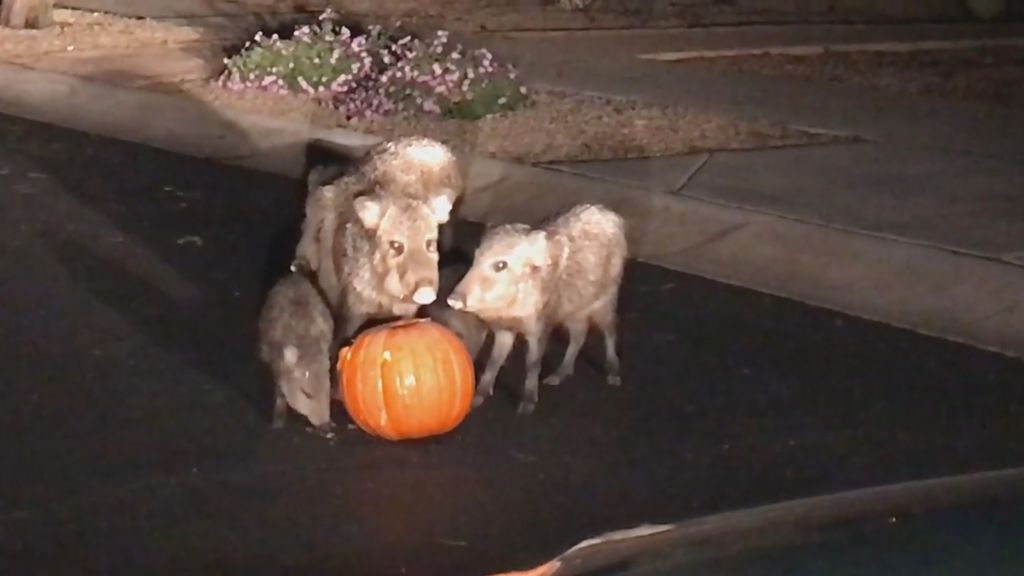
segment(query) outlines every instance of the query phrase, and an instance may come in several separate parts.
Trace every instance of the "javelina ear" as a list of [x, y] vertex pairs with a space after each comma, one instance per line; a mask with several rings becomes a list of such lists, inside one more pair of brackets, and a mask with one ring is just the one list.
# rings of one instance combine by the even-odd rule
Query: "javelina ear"
[[429, 201], [428, 205], [435, 218], [439, 224], [444, 224], [449, 220], [452, 207], [452, 201], [445, 195], [441, 195], [433, 198]]
[[384, 209], [380, 200], [366, 196], [361, 196], [354, 199], [354, 205], [357, 215], [364, 227], [370, 230], [376, 230], [380, 223], [383, 217]]
[[547, 248], [548, 236], [546, 231], [542, 230], [536, 230], [529, 233], [526, 238], [525, 263], [531, 272], [536, 272], [542, 269], [547, 260]]

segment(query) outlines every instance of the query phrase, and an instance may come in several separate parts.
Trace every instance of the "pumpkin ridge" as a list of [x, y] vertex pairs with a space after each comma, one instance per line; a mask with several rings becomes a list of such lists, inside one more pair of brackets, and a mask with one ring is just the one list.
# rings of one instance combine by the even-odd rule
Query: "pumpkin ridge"
[[362, 387], [358, 385], [364, 375], [359, 362], [350, 362], [353, 355], [357, 358], [363, 354], [367, 346], [367, 340], [354, 342], [352, 352], [346, 359], [346, 373], [344, 383], [346, 387], [346, 399], [350, 398], [354, 405], [354, 410], [351, 410], [350, 414], [357, 425], [374, 429], [367, 416], [367, 407], [364, 402]]
[[395, 389], [395, 382], [401, 371], [395, 369], [395, 359], [392, 350], [392, 339], [388, 333], [383, 333], [378, 336], [381, 346], [381, 352], [375, 356], [379, 359], [378, 363], [379, 377], [375, 379], [374, 390], [380, 401], [381, 407], [378, 431], [381, 435], [389, 439], [401, 437], [400, 424], [401, 418], [390, 418], [394, 410], [391, 391]]
[[[464, 415], [469, 411], [475, 389], [475, 382], [476, 382], [474, 361], [468, 350], [462, 340], [458, 339], [456, 343], [461, 354], [453, 358], [453, 377], [459, 379], [459, 386], [456, 399], [459, 411]], [[460, 418], [456, 413], [457, 425], [461, 422], [464, 416]], [[452, 337], [457, 338], [453, 333]]]
[[[418, 410], [409, 405], [403, 406], [409, 411], [408, 418], [411, 428], [410, 432], [418, 437], [430, 434], [434, 432], [431, 425], [430, 413], [436, 411], [436, 385], [434, 378], [436, 367], [433, 361], [433, 346], [412, 345], [408, 361], [411, 365], [412, 374], [416, 374], [415, 388], [413, 392], [415, 405], [425, 406], [426, 410]], [[428, 331], [423, 340], [431, 341], [430, 325], [424, 325], [422, 329]]]
[[453, 367], [454, 377], [459, 379], [459, 387], [457, 391], [458, 395], [456, 399], [458, 409], [463, 412], [468, 412], [475, 389], [475, 368], [473, 360], [461, 339], [458, 343], [460, 350], [463, 354], [458, 357], [453, 357]]
[[[351, 419], [358, 425], [358, 418], [352, 405], [352, 390], [355, 388], [350, 388], [355, 381], [351, 374], [352, 368], [350, 367], [352, 350], [356, 350], [357, 342], [353, 342], [339, 354], [337, 363], [340, 393], [341, 399]], [[345, 354], [345, 350], [348, 350], [349, 354]]]
[[401, 384], [396, 382], [396, 375], [402, 373], [401, 369], [395, 371], [393, 365], [397, 360], [391, 352], [395, 345], [396, 336], [400, 334], [401, 326], [395, 326], [396, 330], [381, 333], [380, 338], [387, 343], [384, 346], [385, 352], [379, 355], [380, 374], [379, 385], [383, 410], [390, 414], [394, 413], [395, 418], [388, 421], [389, 426], [386, 432], [386, 436], [402, 437], [403, 430], [401, 424], [403, 417], [394, 405], [394, 390], [396, 386]]
[[[357, 395], [361, 399], [362, 415], [371, 430], [380, 435], [385, 434], [388, 416], [382, 397], [382, 385], [383, 371], [381, 366], [375, 363], [358, 363], [360, 380], [369, 380], [372, 384], [368, 386], [360, 386]], [[375, 331], [370, 333], [364, 341], [364, 346], [361, 354], [374, 358], [382, 358], [384, 348], [380, 333]]]
[[[427, 402], [432, 410], [436, 410], [444, 402], [443, 383], [438, 381], [438, 367], [437, 356], [440, 351], [432, 347], [422, 347], [419, 351], [421, 365], [429, 365], [429, 369], [422, 372], [429, 375], [430, 382], [426, 382], [427, 386], [420, 391], [428, 397]], [[433, 424], [427, 414], [419, 413], [416, 418], [419, 428], [425, 433], [435, 433], [443, 430], [443, 424], [438, 431], [438, 425]], [[430, 338], [434, 339], [437, 335], [429, 334]]]
[[[448, 415], [446, 419], [446, 427], [451, 425], [456, 419], [461, 401], [459, 392], [462, 382], [458, 382], [456, 376], [457, 372], [455, 368], [455, 358], [451, 350], [446, 350], [444, 355], [443, 378], [445, 382], [445, 387], [447, 392], [445, 401], [448, 407]], [[448, 334], [441, 333], [440, 336], [449, 342], [449, 346], [455, 344]]]

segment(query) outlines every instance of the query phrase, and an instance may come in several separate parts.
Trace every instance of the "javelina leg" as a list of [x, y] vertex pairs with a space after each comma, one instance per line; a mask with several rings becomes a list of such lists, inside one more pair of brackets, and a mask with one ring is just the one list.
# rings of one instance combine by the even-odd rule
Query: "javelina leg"
[[347, 314], [342, 317], [338, 323], [340, 330], [337, 335], [340, 339], [342, 341], [352, 337], [358, 329], [366, 320], [365, 316], [354, 314]]
[[620, 364], [616, 349], [617, 337], [615, 328], [613, 327], [602, 329], [605, 343], [606, 361], [606, 377], [608, 385], [617, 386], [622, 384], [620, 372]]
[[527, 373], [524, 388], [523, 396], [517, 408], [517, 414], [528, 414], [532, 413], [539, 399], [539, 377], [543, 354], [548, 340], [549, 330], [545, 327], [534, 332], [528, 333], [526, 337], [528, 347], [526, 363], [527, 367]]
[[572, 375], [574, 371], [574, 366], [580, 350], [585, 341], [587, 333], [588, 325], [586, 321], [573, 321], [566, 323], [565, 327], [569, 335], [569, 342], [562, 362], [555, 372], [543, 380], [546, 385], [558, 385], [566, 378]]
[[620, 363], [617, 352], [617, 324], [613, 315], [607, 315], [610, 317], [598, 317], [594, 319], [597, 326], [604, 336], [605, 350], [605, 363], [607, 383], [614, 386], [618, 386], [622, 384], [620, 372]]
[[438, 250], [440, 254], [447, 254], [452, 250], [455, 245], [454, 230], [454, 223], [450, 221], [439, 226]]
[[278, 386], [275, 390], [275, 400], [273, 409], [272, 428], [278, 429], [284, 426], [288, 408], [286, 399], [282, 390]]
[[480, 379], [472, 404], [474, 408], [482, 404], [485, 398], [492, 395], [494, 383], [498, 372], [505, 362], [515, 342], [515, 332], [499, 329], [494, 332], [494, 339], [491, 354], [483, 374]]

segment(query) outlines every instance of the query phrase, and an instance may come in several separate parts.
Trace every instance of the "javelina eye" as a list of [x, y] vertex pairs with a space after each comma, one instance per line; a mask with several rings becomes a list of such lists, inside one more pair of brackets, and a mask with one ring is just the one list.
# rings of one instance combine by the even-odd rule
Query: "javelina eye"
[[434, 239], [430, 239], [426, 241], [426, 250], [431, 253], [437, 252], [437, 241]]
[[507, 262], [503, 260], [498, 260], [492, 264], [492, 268], [494, 271], [499, 273], [507, 269]]
[[395, 241], [390, 241], [389, 246], [395, 256], [399, 256], [403, 254], [405, 246], [401, 242]]

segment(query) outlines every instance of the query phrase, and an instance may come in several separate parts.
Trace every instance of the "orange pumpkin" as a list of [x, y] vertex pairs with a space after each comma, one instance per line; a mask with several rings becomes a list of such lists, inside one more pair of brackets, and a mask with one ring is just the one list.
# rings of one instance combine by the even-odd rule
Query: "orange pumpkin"
[[428, 319], [396, 320], [373, 328], [360, 334], [350, 346], [343, 347], [338, 355], [337, 368], [340, 398], [354, 423], [369, 434], [391, 440], [412, 439], [444, 434], [460, 424], [469, 411], [475, 386], [473, 361], [459, 337], [445, 327]]

